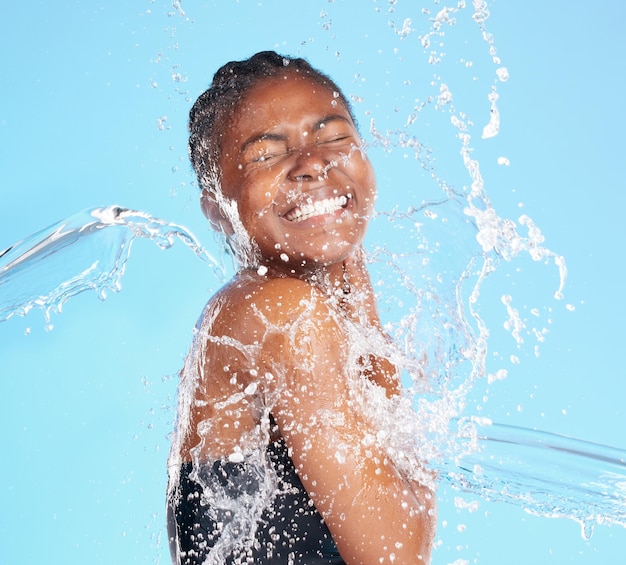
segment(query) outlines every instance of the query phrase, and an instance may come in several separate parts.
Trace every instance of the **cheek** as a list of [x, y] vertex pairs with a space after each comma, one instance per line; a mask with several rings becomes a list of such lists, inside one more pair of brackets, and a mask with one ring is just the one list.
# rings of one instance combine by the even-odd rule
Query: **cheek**
[[284, 182], [286, 177], [286, 173], [284, 169], [278, 165], [276, 165], [252, 172], [245, 180], [246, 188], [250, 199], [254, 204], [259, 212], [267, 210], [275, 204], [277, 194], [286, 189]]
[[365, 154], [360, 151], [355, 151], [347, 163], [347, 167], [350, 171], [352, 176], [359, 179], [364, 187], [369, 187], [373, 193], [375, 191], [376, 183], [375, 174], [371, 163]]
[[275, 200], [275, 195], [274, 191], [267, 188], [267, 185], [260, 181], [260, 179], [256, 179], [246, 185], [241, 192], [242, 196], [239, 201], [238, 207], [242, 215], [255, 222], [263, 219], [268, 214], [272, 212]]
[[265, 185], [260, 184], [255, 187], [255, 194], [253, 195], [251, 203], [253, 204], [255, 215], [260, 218], [271, 212], [275, 203], [275, 195], [274, 191], [268, 189]]
[[377, 194], [376, 185], [376, 177], [373, 168], [368, 160], [365, 157], [360, 164], [360, 171], [359, 180], [367, 194], [366, 199], [369, 205], [373, 205], [376, 199]]
[[271, 203], [263, 203], [265, 204], [260, 204], [256, 209], [255, 216], [260, 220], [262, 220], [267, 214], [271, 212]]

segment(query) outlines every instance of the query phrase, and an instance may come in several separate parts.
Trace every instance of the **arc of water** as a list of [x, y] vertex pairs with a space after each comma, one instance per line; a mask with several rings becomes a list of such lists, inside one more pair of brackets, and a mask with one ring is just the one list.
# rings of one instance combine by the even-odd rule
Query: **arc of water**
[[108, 290], [116, 292], [120, 290], [120, 280], [123, 275], [133, 241], [137, 238], [148, 238], [163, 250], [171, 247], [179, 239], [202, 260], [211, 266], [220, 279], [225, 277], [220, 263], [204, 250], [193, 234], [183, 227], [151, 216], [144, 212], [127, 209], [119, 206], [108, 206], [87, 209], [36, 233], [0, 252], [0, 323], [15, 315], [25, 315], [35, 307], [42, 310], [49, 325], [51, 313], [61, 311], [63, 304], [77, 294], [89, 290], [94, 290], [100, 299], [104, 299]]
[[594, 524], [615, 524], [626, 527], [626, 450], [620, 449], [548, 432], [482, 421], [461, 424], [461, 441], [466, 443], [465, 449], [458, 450], [462, 455], [440, 462], [439, 475], [456, 489], [477, 495], [486, 500], [514, 503], [530, 513], [546, 517], [573, 519], [581, 524], [583, 537], [590, 538]]

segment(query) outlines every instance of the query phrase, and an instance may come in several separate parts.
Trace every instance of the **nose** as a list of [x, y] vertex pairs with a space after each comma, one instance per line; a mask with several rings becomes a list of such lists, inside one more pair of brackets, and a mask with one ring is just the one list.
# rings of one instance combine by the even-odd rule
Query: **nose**
[[329, 158], [325, 157], [323, 152], [317, 147], [313, 145], [293, 150], [292, 163], [288, 173], [289, 180], [300, 182], [307, 182], [321, 180], [327, 177], [328, 171], [333, 165], [333, 161]]

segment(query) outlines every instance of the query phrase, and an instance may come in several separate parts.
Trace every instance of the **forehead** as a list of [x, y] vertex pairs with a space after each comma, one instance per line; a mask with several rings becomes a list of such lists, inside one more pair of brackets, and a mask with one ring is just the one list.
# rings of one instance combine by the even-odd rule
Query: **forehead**
[[290, 71], [284, 74], [264, 79], [251, 88], [244, 96], [235, 110], [232, 122], [236, 126], [253, 128], [266, 127], [272, 123], [276, 128], [282, 124], [302, 122], [303, 126], [308, 120], [317, 121], [325, 115], [335, 114], [344, 115], [352, 122], [350, 113], [343, 103], [339, 94], [330, 87], [308, 77]]

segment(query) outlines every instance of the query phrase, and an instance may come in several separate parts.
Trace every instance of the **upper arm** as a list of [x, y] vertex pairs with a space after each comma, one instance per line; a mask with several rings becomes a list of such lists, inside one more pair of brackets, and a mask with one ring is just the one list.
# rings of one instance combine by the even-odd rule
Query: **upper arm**
[[432, 532], [432, 519], [426, 511], [432, 507], [428, 492], [416, 493], [400, 475], [376, 439], [376, 431], [361, 414], [353, 380], [360, 378], [347, 353], [349, 336], [333, 311], [321, 297], [312, 294], [309, 300], [302, 299], [282, 310], [291, 314], [287, 329], [269, 340], [270, 364], [277, 373], [280, 390], [272, 411], [285, 440], [304, 486], [324, 518], [346, 562], [369, 563], [389, 562], [391, 552], [395, 554], [397, 562], [414, 562], [421, 553], [427, 562]]
[[264, 329], [260, 320], [250, 312], [251, 306], [235, 292], [222, 292], [214, 297], [206, 308], [198, 328], [193, 348], [188, 357], [181, 379], [181, 394], [182, 404], [188, 406], [178, 418], [184, 440], [181, 449], [181, 457], [185, 460], [195, 460], [208, 461], [232, 456], [246, 449], [247, 437], [259, 432], [259, 422], [262, 408], [261, 403], [250, 387], [253, 381], [260, 345], [263, 341]]

